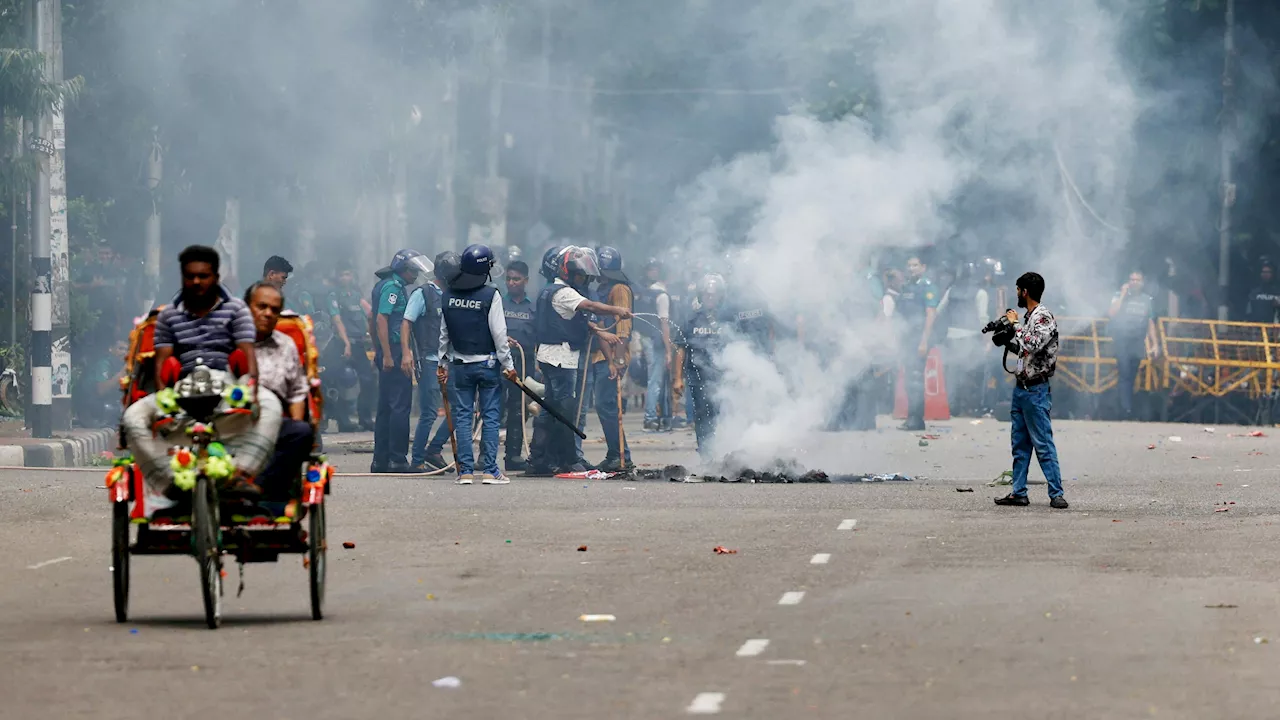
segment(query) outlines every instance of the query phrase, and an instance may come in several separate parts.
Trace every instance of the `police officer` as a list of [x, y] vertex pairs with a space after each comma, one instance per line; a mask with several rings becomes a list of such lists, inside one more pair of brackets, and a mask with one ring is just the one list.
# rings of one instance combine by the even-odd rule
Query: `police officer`
[[[532, 374], [532, 366], [536, 352], [535, 309], [527, 294], [529, 275], [528, 265], [520, 259], [509, 259], [506, 267], [505, 280], [507, 292], [503, 299], [503, 306], [512, 358], [518, 376], [522, 378]], [[522, 391], [510, 382], [505, 390], [506, 433], [504, 467], [509, 472], [527, 469], [527, 461], [522, 457], [524, 440], [524, 414], [525, 400]]]
[[[622, 393], [621, 384], [630, 362], [630, 342], [633, 323], [630, 319], [619, 319], [609, 332], [618, 338], [619, 343], [603, 343], [593, 352], [590, 360], [596, 412], [602, 427], [607, 447], [606, 457], [598, 468], [608, 472], [620, 472], [633, 467], [621, 420]], [[622, 255], [615, 247], [603, 246], [597, 252], [601, 277], [596, 297], [605, 304], [631, 310], [634, 296], [628, 278], [624, 272]]]
[[335, 336], [340, 343], [342, 361], [357, 374], [360, 392], [354, 409], [344, 399], [335, 409], [340, 432], [349, 432], [357, 429], [351, 422], [352, 414], [356, 415], [361, 430], [369, 431], [373, 429], [373, 417], [376, 398], [376, 376], [368, 357], [369, 344], [368, 323], [369, 301], [363, 298], [356, 285], [354, 270], [350, 262], [343, 259], [336, 266], [336, 286], [327, 296], [326, 305]]
[[[554, 281], [540, 292], [535, 311], [535, 330], [538, 347], [536, 355], [546, 386], [545, 400], [568, 418], [573, 418], [577, 410], [577, 374], [581, 354], [591, 333], [595, 333], [601, 342], [610, 342], [609, 334], [590, 324], [587, 315], [592, 313], [630, 319], [631, 311], [589, 300], [585, 296], [591, 279], [600, 274], [594, 255], [571, 245], [555, 255], [544, 256], [544, 272], [549, 262], [559, 267]], [[583, 470], [575, 461], [576, 451], [572, 429], [545, 413], [539, 413], [534, 423], [534, 435], [527, 474], [550, 475], [558, 472]]]
[[988, 306], [989, 294], [979, 283], [977, 263], [965, 263], [958, 268], [955, 280], [944, 292], [939, 308], [945, 327], [946, 386], [949, 406], [953, 414], [977, 413], [981, 400], [985, 343], [979, 329], [990, 319]]
[[919, 431], [925, 429], [924, 412], [925, 400], [924, 375], [940, 298], [927, 273], [927, 267], [919, 255], [912, 255], [908, 260], [907, 266], [909, 278], [898, 300], [898, 311], [904, 322], [904, 335], [901, 347], [908, 407], [908, 418], [899, 429], [907, 431]]
[[671, 330], [673, 302], [664, 279], [664, 265], [656, 258], [650, 258], [644, 268], [644, 287], [637, 292], [634, 299], [636, 313], [642, 317], [640, 323], [636, 326], [641, 334], [641, 345], [648, 371], [644, 412], [644, 429], [653, 431], [670, 430], [672, 411], [670, 399], [669, 365], [672, 355]]
[[756, 351], [768, 357], [772, 356], [775, 339], [775, 324], [760, 293], [739, 278], [731, 287], [732, 301], [726, 304], [731, 306], [734, 331], [737, 338], [747, 341]]
[[454, 251], [444, 251], [435, 256], [432, 273], [434, 277], [413, 290], [410, 295], [401, 330], [402, 368], [416, 377], [419, 409], [419, 418], [414, 432], [411, 453], [411, 465], [414, 472], [438, 471], [448, 466], [442, 455], [443, 446], [449, 439], [448, 422], [441, 422], [433, 436], [432, 431], [442, 400], [440, 384], [428, 376], [424, 381], [424, 372], [432, 372], [439, 363], [438, 355], [442, 312], [442, 289], [460, 270], [460, 258]]
[[1280, 286], [1275, 282], [1273, 268], [1268, 264], [1264, 264], [1260, 271], [1260, 284], [1250, 292], [1245, 314], [1246, 321], [1251, 323], [1274, 324], [1276, 320], [1277, 311], [1280, 307]]
[[684, 326], [677, 340], [678, 346], [673, 387], [676, 396], [682, 394], [687, 387], [693, 406], [695, 433], [698, 451], [704, 460], [710, 460], [710, 445], [715, 435], [719, 407], [714, 395], [722, 376], [718, 358], [727, 341], [726, 317], [721, 305], [726, 286], [723, 277], [717, 274], [707, 274], [697, 284], [698, 308]]
[[375, 366], [379, 369], [377, 410], [374, 434], [374, 456], [370, 472], [381, 473], [408, 473], [411, 468], [406, 460], [409, 442], [409, 418], [412, 406], [412, 373], [404, 372], [401, 360], [401, 335], [403, 316], [408, 303], [406, 287], [414, 283], [420, 273], [429, 272], [417, 251], [405, 249], [396, 253], [390, 266], [391, 274], [378, 282], [371, 294], [374, 304]]
[[458, 439], [458, 484], [470, 485], [477, 479], [472, 438], [473, 419], [478, 404], [482, 424], [481, 441], [483, 473], [478, 476], [483, 484], [507, 484], [510, 480], [499, 470], [497, 460], [503, 377], [516, 378], [516, 373], [511, 358], [501, 295], [488, 282], [495, 260], [492, 251], [485, 245], [475, 244], [466, 248], [461, 255], [460, 270], [443, 293], [443, 321], [439, 338], [438, 378], [443, 383], [453, 374], [452, 390], [456, 403], [454, 417], [456, 435]]

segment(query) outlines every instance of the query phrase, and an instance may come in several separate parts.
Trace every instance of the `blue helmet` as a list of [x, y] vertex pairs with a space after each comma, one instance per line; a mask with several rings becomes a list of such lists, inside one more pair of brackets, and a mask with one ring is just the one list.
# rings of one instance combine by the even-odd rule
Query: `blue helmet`
[[559, 274], [560, 270], [559, 257], [565, 246], [555, 245], [548, 249], [544, 254], [539, 271], [541, 275], [549, 281], [553, 281]]
[[618, 249], [608, 246], [601, 246], [597, 251], [597, 256], [600, 276], [615, 282], [629, 284], [629, 280], [623, 271], [623, 257]]
[[481, 287], [489, 280], [492, 269], [496, 262], [493, 252], [488, 246], [481, 244], [473, 244], [464, 249], [460, 257], [459, 266], [460, 272], [450, 283], [451, 288], [459, 290], [467, 290]]
[[390, 265], [391, 270], [396, 273], [410, 271], [417, 275], [431, 273], [433, 268], [430, 262], [420, 253], [411, 249], [402, 249], [395, 254]]

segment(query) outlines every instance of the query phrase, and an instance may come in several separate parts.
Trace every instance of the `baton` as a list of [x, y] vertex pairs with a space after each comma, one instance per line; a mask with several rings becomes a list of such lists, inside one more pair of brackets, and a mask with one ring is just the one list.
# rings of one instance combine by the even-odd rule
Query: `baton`
[[580, 430], [577, 425], [569, 420], [558, 410], [554, 408], [541, 397], [528, 387], [518, 378], [506, 378], [522, 390], [523, 393], [532, 399], [550, 414], [554, 418], [568, 427], [581, 439], [587, 439], [585, 433]]
[[442, 403], [449, 429], [449, 437], [454, 460], [455, 469], [460, 476], [460, 464], [458, 461], [458, 449], [456, 435], [452, 415], [446, 380], [440, 380], [437, 375], [442, 395]]

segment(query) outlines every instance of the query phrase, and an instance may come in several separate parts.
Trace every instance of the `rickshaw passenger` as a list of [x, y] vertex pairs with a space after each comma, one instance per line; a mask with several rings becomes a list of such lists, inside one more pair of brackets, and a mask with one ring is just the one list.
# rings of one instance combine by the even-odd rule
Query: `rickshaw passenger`
[[285, 304], [283, 294], [273, 285], [263, 281], [250, 286], [244, 296], [254, 320], [256, 331], [255, 348], [260, 387], [272, 391], [285, 405], [285, 415], [282, 419], [273, 457], [257, 479], [266, 500], [283, 501], [290, 499], [291, 487], [302, 463], [306, 461], [314, 443], [314, 427], [306, 419], [306, 404], [309, 386], [295, 342], [285, 333], [275, 330]]
[[[228, 372], [228, 358], [237, 348], [245, 354], [259, 415], [256, 423], [246, 418], [241, 426], [221, 430], [222, 439], [236, 459], [238, 473], [236, 490], [252, 494], [261, 492], [251, 479], [264, 468], [271, 454], [280, 425], [281, 405], [273, 393], [257, 393], [258, 370], [254, 350], [256, 332], [252, 316], [243, 302], [233, 297], [220, 285], [219, 256], [212, 247], [193, 245], [183, 250], [179, 257], [182, 274], [182, 291], [172, 304], [158, 314], [154, 333], [155, 367], [160, 370], [169, 357], [177, 357], [185, 373], [191, 371], [199, 360], [226, 381], [233, 381]], [[149, 491], [147, 506], [150, 511], [172, 506], [177, 495], [171, 491], [173, 476], [169, 466], [168, 449], [175, 441], [155, 436], [151, 428], [159, 415], [153, 394], [136, 402], [125, 411], [122, 424], [130, 448], [146, 479]], [[157, 376], [157, 388], [163, 388], [163, 381]]]

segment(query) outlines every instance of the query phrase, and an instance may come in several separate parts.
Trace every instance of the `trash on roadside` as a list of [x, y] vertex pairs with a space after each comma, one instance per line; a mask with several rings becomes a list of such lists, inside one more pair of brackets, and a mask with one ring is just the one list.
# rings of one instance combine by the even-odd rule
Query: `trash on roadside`
[[1248, 437], [1266, 437], [1265, 433], [1259, 430], [1257, 431], [1252, 431], [1247, 434]]
[[1211, 459], [1211, 457], [1209, 456], [1191, 456], [1191, 459]]
[[1012, 485], [1012, 470], [1005, 470], [988, 484], [988, 487], [994, 487], [1004, 485]]
[[955, 490], [960, 493], [973, 493], [974, 491], [973, 487], [957, 487]]
[[1148, 450], [1152, 450], [1156, 449], [1157, 446], [1154, 444], [1149, 444], [1147, 447]]
[[971, 420], [969, 424], [972, 425], [979, 425], [983, 422], [982, 421], [981, 419], [974, 419], [976, 420]]
[[1230, 508], [1228, 507], [1216, 507], [1214, 510], [1215, 513], [1220, 512], [1228, 512]]
[[582, 545], [577, 548], [578, 553], [579, 552], [587, 552], [588, 550], [588, 546], [586, 545]]
[[929, 444], [928, 440], [922, 439], [917, 443], [921, 447], [927, 447]]
[[737, 554], [739, 550], [733, 549], [728, 549], [722, 546], [717, 545], [712, 551], [716, 554], [722, 555], [733, 554]]
[[1215, 433], [1216, 431], [1214, 428], [1206, 427], [1202, 429], [1204, 430], [1203, 431], [1207, 433]]
[[343, 547], [346, 549], [354, 549], [356, 546], [354, 542], [347, 541], [342, 543]]
[[459, 678], [452, 676], [448, 676], [436, 680], [432, 682], [432, 685], [437, 688], [449, 688], [451, 689], [460, 687], [462, 683]]
[[615, 615], [605, 614], [584, 614], [579, 617], [579, 620], [583, 622], [612, 622], [616, 620]]
[[927, 434], [920, 436], [926, 440], [936, 440], [940, 439], [940, 435], [936, 434]]
[[1239, 605], [1233, 604], [1219, 603], [1221, 604], [1207, 605], [1203, 606], [1207, 609], [1237, 609]]
[[1254, 640], [1255, 644], [1265, 644], [1270, 643], [1268, 639], [1264, 637], [1255, 637]]

